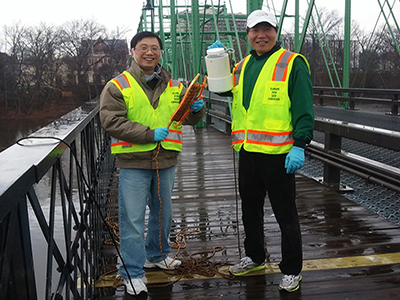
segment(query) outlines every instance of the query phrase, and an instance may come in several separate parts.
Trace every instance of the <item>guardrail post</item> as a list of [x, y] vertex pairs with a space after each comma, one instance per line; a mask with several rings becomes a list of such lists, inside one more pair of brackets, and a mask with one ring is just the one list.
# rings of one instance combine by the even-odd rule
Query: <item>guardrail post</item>
[[[340, 190], [340, 168], [336, 167], [324, 162], [324, 180], [323, 184], [332, 189], [338, 191]], [[331, 151], [339, 153], [341, 152], [341, 137], [337, 135], [329, 133], [325, 133], [325, 151]]]
[[[231, 124], [227, 122], [225, 122], [225, 132], [229, 134], [231, 134]], [[226, 107], [225, 110], [225, 114], [228, 116], [230, 116], [230, 111], [229, 107]]]
[[211, 109], [211, 104], [212, 106], [211, 99], [211, 95], [210, 91], [208, 95], [207, 108], [206, 121], [207, 127], [211, 124], [212, 120], [210, 119], [212, 118], [210, 114], [208, 113]]
[[393, 96], [391, 106], [391, 112], [387, 114], [394, 115], [399, 115], [398, 108], [398, 106], [399, 94], [393, 94]]
[[323, 90], [320, 90], [319, 95], [319, 105], [321, 106], [325, 105], [323, 103]]
[[354, 110], [355, 110], [355, 101], [351, 99], [354, 97], [354, 92], [350, 92], [349, 101], [349, 108], [347, 109]]

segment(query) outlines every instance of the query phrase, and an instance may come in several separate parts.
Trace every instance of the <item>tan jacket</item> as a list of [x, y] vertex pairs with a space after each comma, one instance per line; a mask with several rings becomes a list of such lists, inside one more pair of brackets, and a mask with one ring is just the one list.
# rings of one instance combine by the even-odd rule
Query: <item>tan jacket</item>
[[[100, 119], [103, 127], [109, 135], [127, 142], [136, 143], [147, 143], [154, 142], [154, 131], [139, 123], [131, 121], [127, 119], [127, 109], [124, 100], [120, 91], [113, 83], [108, 83], [104, 88], [100, 97]], [[133, 60], [131, 67], [127, 70], [135, 79], [143, 89], [153, 107], [157, 107], [160, 96], [166, 88], [168, 83], [171, 78], [171, 74], [163, 68], [161, 74], [162, 81], [158, 83], [154, 90], [148, 87], [144, 79], [144, 73], [136, 62]], [[157, 152], [157, 148], [152, 151], [121, 154], [117, 154], [117, 167], [122, 168], [156, 169], [156, 162], [154, 158]], [[157, 158], [159, 169], [167, 168], [177, 164], [179, 152], [166, 150], [161, 147], [160, 152]], [[183, 125], [195, 125], [205, 116], [205, 106], [197, 113], [190, 113], [184, 120]], [[183, 88], [181, 95], [181, 101], [187, 88]]]

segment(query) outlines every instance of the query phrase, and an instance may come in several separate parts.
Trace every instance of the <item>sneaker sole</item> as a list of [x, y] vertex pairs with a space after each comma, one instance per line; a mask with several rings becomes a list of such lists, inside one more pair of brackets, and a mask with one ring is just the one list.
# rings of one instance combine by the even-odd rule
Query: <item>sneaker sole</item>
[[162, 262], [154, 263], [146, 263], [144, 264], [144, 268], [157, 268], [165, 270], [173, 270], [182, 264], [176, 264], [175, 266], [171, 266], [169, 269], [165, 264], [164, 261], [160, 261]]
[[291, 293], [289, 292], [294, 292], [298, 290], [300, 286], [300, 283], [302, 279], [302, 276], [300, 276], [299, 280], [299, 284], [293, 289], [289, 290], [280, 286], [279, 285], [279, 290], [281, 291], [285, 291]]
[[150, 263], [150, 264], [145, 263], [144, 266], [144, 268], [156, 268], [155, 264], [154, 263]]
[[137, 294], [131, 293], [130, 293], [126, 291], [126, 295], [127, 294], [134, 297], [139, 296], [144, 296], [148, 294], [148, 291], [142, 291]]
[[233, 273], [230, 271], [229, 271], [232, 275], [237, 276], [243, 276], [251, 272], [253, 272], [267, 268], [266, 267], [265, 263], [264, 265], [261, 265], [250, 269], [243, 272], [237, 273]]

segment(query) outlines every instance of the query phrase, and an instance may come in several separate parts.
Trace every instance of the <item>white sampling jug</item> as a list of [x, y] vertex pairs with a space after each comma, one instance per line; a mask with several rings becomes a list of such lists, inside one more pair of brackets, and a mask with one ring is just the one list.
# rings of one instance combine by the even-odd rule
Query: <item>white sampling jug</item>
[[208, 87], [209, 91], [218, 93], [230, 91], [233, 87], [233, 76], [231, 70], [229, 58], [229, 54], [227, 50], [223, 48], [213, 48], [207, 50], [207, 55], [205, 58], [206, 63], [207, 75]]

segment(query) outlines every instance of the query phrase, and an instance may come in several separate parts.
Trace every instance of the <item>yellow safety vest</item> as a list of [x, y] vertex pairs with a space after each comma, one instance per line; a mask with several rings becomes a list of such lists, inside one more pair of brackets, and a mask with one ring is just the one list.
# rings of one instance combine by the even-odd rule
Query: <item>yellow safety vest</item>
[[257, 79], [251, 98], [249, 107], [247, 112], [243, 105], [243, 75], [247, 64], [249, 60], [250, 54], [236, 65], [234, 72], [234, 87], [232, 90], [233, 97], [232, 110], [232, 144], [235, 150], [239, 152], [242, 147], [247, 151], [268, 154], [281, 154], [288, 153], [291, 149], [294, 142], [290, 108], [291, 104], [288, 93], [288, 88], [289, 76], [292, 69], [293, 61], [296, 56], [302, 56], [308, 65], [307, 59], [300, 54], [294, 53], [281, 48], [281, 49], [272, 54], [263, 67]]
[[[152, 129], [167, 126], [170, 118], [178, 107], [180, 102], [180, 96], [183, 86], [179, 81], [171, 79], [168, 83], [167, 87], [160, 97], [158, 106], [155, 110], [143, 90], [129, 72], [124, 72], [110, 81], [115, 84], [122, 94], [127, 108], [127, 117], [130, 121], [139, 123]], [[131, 143], [113, 138], [111, 140], [111, 154], [139, 152], [151, 151], [157, 147], [157, 142], [144, 144]], [[176, 122], [172, 122], [169, 128], [169, 132], [166, 138], [161, 142], [161, 146], [165, 149], [178, 151], [182, 151], [182, 126], [178, 125], [175, 129]]]

